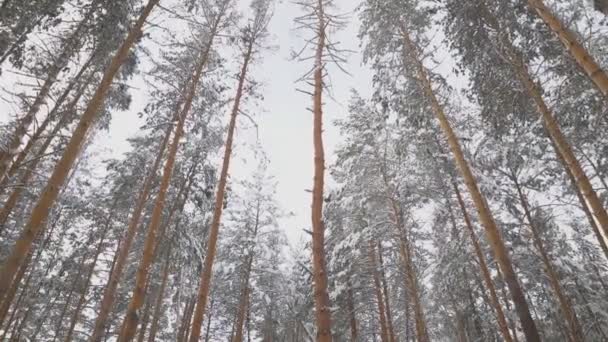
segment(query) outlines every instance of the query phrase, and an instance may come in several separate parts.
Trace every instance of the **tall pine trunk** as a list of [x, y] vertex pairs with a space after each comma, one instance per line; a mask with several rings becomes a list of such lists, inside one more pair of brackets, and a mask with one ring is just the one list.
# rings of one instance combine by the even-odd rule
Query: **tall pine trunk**
[[203, 50], [197, 65], [187, 94], [185, 98], [184, 106], [178, 118], [178, 123], [171, 146], [169, 147], [168, 154], [163, 171], [162, 179], [148, 227], [141, 261], [137, 269], [135, 285], [134, 291], [126, 312], [119, 337], [118, 341], [131, 341], [135, 334], [138, 322], [138, 311], [144, 303], [145, 295], [145, 290], [148, 279], [149, 269], [154, 259], [155, 249], [157, 238], [157, 232], [160, 226], [165, 203], [166, 193], [169, 187], [180, 142], [185, 130], [184, 128], [185, 122], [191, 110], [192, 104], [205, 67], [209, 58], [212, 44], [218, 29], [222, 14], [216, 18], [211, 30], [209, 40]]
[[591, 55], [577, 39], [574, 33], [568, 30], [563, 24], [560, 19], [553, 14], [549, 8], [545, 5], [543, 0], [528, 0], [529, 6], [533, 8], [538, 15], [545, 23], [557, 36], [574, 59], [604, 96], [608, 96], [608, 75], [599, 65]]
[[323, 0], [318, 0], [315, 10], [318, 22], [317, 35], [317, 43], [315, 56], [313, 80], [314, 84], [313, 101], [313, 134], [314, 156], [314, 179], [311, 210], [312, 232], [312, 250], [315, 315], [317, 330], [317, 342], [332, 342], [330, 301], [328, 293], [328, 278], [325, 257], [325, 229], [323, 221], [323, 197], [325, 164], [323, 140], [323, 103], [322, 99], [324, 86], [324, 66], [323, 57], [326, 46], [326, 30], [325, 5]]
[[134, 209], [131, 216], [127, 229], [115, 254], [115, 262], [110, 272], [108, 281], [105, 287], [99, 309], [94, 324], [94, 329], [89, 341], [100, 342], [105, 329], [106, 322], [111, 311], [116, 291], [129, 254], [130, 248], [132, 243], [150, 192], [165, 150], [172, 131], [172, 125], [169, 125], [161, 142], [154, 162], [147, 175], [140, 192]]
[[540, 342], [540, 337], [535, 323], [532, 317], [523, 291], [521, 287], [500, 232], [484, 197], [479, 189], [475, 178], [466, 160], [459, 142], [449, 122], [447, 117], [434, 92], [426, 70], [420, 59], [417, 48], [411, 40], [407, 31], [402, 27], [402, 35], [405, 47], [409, 50], [416, 65], [420, 87], [431, 102], [432, 109], [445, 135], [459, 170], [464, 179], [478, 212], [480, 220], [484, 227], [486, 235], [498, 263], [503, 272], [505, 281], [508, 286], [518, 314], [520, 321], [528, 342]]
[[21, 234], [3, 265], [0, 274], [0, 299], [4, 298], [11, 283], [29, 251], [35, 238], [48, 216], [50, 211], [76, 160], [79, 155], [83, 144], [89, 130], [94, 123], [101, 106], [116, 74], [125, 60], [135, 41], [141, 36], [142, 28], [148, 16], [159, 0], [149, 0], [136, 23], [113, 58], [87, 108], [83, 114], [61, 158], [56, 165], [49, 180], [32, 211], [30, 217]]
[[236, 121], [239, 111], [241, 101], [243, 94], [247, 71], [252, 55], [255, 41], [250, 40], [246, 51], [243, 57], [243, 63], [239, 76], [237, 89], [232, 110], [230, 115], [230, 119], [223, 158], [223, 161], [215, 199], [213, 216], [210, 228], [206, 254], [200, 282], [189, 341], [194, 342], [198, 341], [201, 333], [201, 329], [210, 289], [213, 264], [216, 252], [219, 229], [224, 202], [225, 191], [232, 152], [232, 148], [236, 126]]

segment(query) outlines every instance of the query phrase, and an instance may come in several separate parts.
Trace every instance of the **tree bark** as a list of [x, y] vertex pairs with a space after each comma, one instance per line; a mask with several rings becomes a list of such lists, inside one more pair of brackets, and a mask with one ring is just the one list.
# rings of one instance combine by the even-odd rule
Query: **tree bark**
[[210, 228], [207, 246], [207, 251], [202, 272], [192, 324], [192, 329], [189, 340], [191, 342], [197, 342], [200, 336], [203, 319], [207, 303], [210, 288], [213, 264], [216, 252], [219, 229], [224, 202], [225, 191], [227, 180], [231, 156], [237, 116], [239, 112], [240, 103], [243, 95], [245, 80], [249, 64], [253, 51], [254, 40], [248, 42], [247, 52], [245, 52], [242, 67], [239, 76], [238, 85], [229, 123], [222, 166], [215, 199], [213, 216]]
[[60, 190], [64, 184], [73, 165], [80, 153], [83, 144], [89, 130], [94, 123], [97, 114], [116, 74], [123, 63], [136, 40], [141, 34], [141, 30], [148, 16], [159, 0], [149, 0], [141, 15], [112, 60], [88, 106], [81, 118], [60, 160], [56, 165], [48, 182], [32, 211], [28, 222], [5, 262], [0, 273], [0, 298], [4, 298], [9, 287], [18, 269], [23, 262], [32, 245], [35, 237], [42, 228], [43, 222], [47, 219], [50, 210], [57, 198]]
[[417, 48], [411, 40], [407, 31], [402, 27], [402, 35], [405, 46], [411, 53], [418, 72], [418, 80], [420, 87], [431, 102], [432, 109], [438, 120], [447, 140], [459, 170], [464, 179], [478, 212], [480, 220], [484, 227], [486, 235], [498, 263], [503, 272], [505, 281], [511, 293], [521, 323], [528, 342], [540, 342], [540, 337], [535, 323], [532, 317], [524, 294], [514, 269], [508, 252], [493, 216], [478, 186], [474, 176], [465, 157], [459, 142], [449, 122], [447, 117], [434, 92], [426, 70], [420, 59]]
[[549, 8], [545, 5], [543, 0], [527, 0], [529, 6], [533, 8], [537, 14], [544, 22], [556, 35], [577, 63], [604, 96], [608, 96], [608, 76], [591, 55], [577, 39], [574, 33], [567, 29], [563, 24], [560, 19], [555, 16]]
[[314, 156], [314, 179], [311, 210], [312, 232], [312, 253], [313, 265], [315, 316], [317, 331], [317, 342], [332, 342], [330, 301], [328, 293], [328, 277], [326, 267], [324, 244], [325, 244], [325, 229], [323, 219], [323, 197], [325, 164], [323, 140], [323, 104], [322, 99], [324, 84], [323, 74], [324, 70], [323, 54], [326, 47], [326, 20], [324, 10], [324, 1], [318, 0], [315, 10], [318, 22], [316, 51], [313, 77], [314, 81], [313, 104], [313, 134]]

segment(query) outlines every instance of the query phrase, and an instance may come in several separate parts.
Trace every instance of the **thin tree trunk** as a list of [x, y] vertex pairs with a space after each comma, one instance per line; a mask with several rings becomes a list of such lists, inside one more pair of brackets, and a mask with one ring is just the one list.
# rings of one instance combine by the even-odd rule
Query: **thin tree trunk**
[[[68, 342], [72, 340], [72, 336], [79, 317], [86, 301], [86, 297], [97, 262], [103, 250], [103, 245], [109, 229], [115, 203], [107, 218], [107, 220], [99, 242], [96, 247], [94, 256], [90, 266], [89, 267], [86, 276], [86, 280], [83, 287], [76, 307], [71, 316], [69, 327], [66, 333], [65, 342]], [[113, 269], [116, 259], [114, 257], [112, 264]]]
[[177, 341], [180, 342], [186, 341], [188, 337], [187, 330], [190, 323], [191, 318], [195, 303], [195, 297], [188, 300], [182, 317], [178, 335]]
[[505, 342], [514, 342], [509, 331], [508, 324], [494, 285], [487, 263], [471, 221], [463, 199], [458, 186], [454, 180], [453, 182], [453, 186], [465, 223], [465, 227], [466, 227], [478, 261], [481, 273], [485, 283], [485, 286], [490, 294], [490, 300], [496, 314], [497, 319], [501, 334], [505, 340]]
[[390, 342], [398, 342], [395, 335], [393, 326], [391, 309], [390, 304], [389, 292], [386, 277], [386, 273], [384, 267], [383, 256], [383, 252], [382, 245], [380, 241], [377, 242], [378, 248], [378, 258], [380, 270], [380, 277], [382, 285], [385, 303], [386, 318], [387, 322], [387, 327], [389, 335]]
[[162, 315], [162, 310], [164, 294], [169, 274], [170, 265], [171, 259], [171, 255], [169, 251], [166, 257], [165, 266], [164, 264], [162, 279], [160, 287], [158, 290], [158, 294], [155, 302], [153, 318], [149, 334], [148, 342], [153, 342], [155, 341], [159, 326], [159, 322]]
[[576, 183], [576, 179], [575, 178], [559, 150], [555, 144], [553, 138], [549, 135], [551, 141], [556, 152], [558, 159], [563, 166], [567, 176], [578, 199], [582, 209], [601, 248], [608, 262], [608, 246], [606, 240], [599, 229], [595, 220], [593, 216], [585, 199]]
[[2, 232], [11, 213], [21, 197], [22, 192], [27, 189], [29, 183], [34, 175], [38, 165], [40, 163], [51, 143], [61, 129], [67, 125], [70, 120], [71, 114], [75, 109], [78, 102], [83, 94], [86, 87], [82, 87], [75, 98], [70, 103], [64, 114], [52, 131], [46, 138], [44, 142], [40, 147], [32, 160], [27, 167], [20, 179], [20, 183], [11, 193], [0, 211], [0, 232]]
[[557, 18], [545, 4], [543, 0], [528, 0], [529, 6], [533, 8], [538, 15], [545, 23], [557, 36], [574, 59], [604, 96], [608, 96], [608, 76], [591, 55], [577, 39], [575, 35], [565, 27], [559, 18]]
[[10, 285], [31, 247], [35, 237], [42, 228], [43, 223], [48, 217], [49, 212], [58, 196], [60, 190], [64, 184], [72, 167], [78, 156], [88, 132], [92, 125], [116, 74], [128, 55], [137, 38], [141, 35], [141, 31], [146, 19], [159, 0], [149, 0], [141, 15], [112, 60], [102, 80], [74, 132], [60, 160], [56, 165], [48, 182], [31, 213], [30, 218], [23, 231], [3, 265], [0, 274], [0, 299], [4, 298]]
[[380, 324], [380, 336], [382, 342], [390, 342], [386, 319], [385, 316], [385, 311], [384, 301], [382, 293], [382, 288], [379, 274], [378, 270], [378, 266], [376, 262], [376, 252], [375, 243], [370, 240], [368, 251], [369, 255], [369, 260], [371, 267], [371, 271], [377, 302], [378, 316]]
[[252, 39], [248, 43], [239, 77], [236, 95], [230, 117], [221, 172], [215, 199], [213, 216], [210, 228], [207, 246], [207, 251], [202, 272], [192, 325], [189, 342], [197, 342], [200, 336], [203, 319], [207, 303], [210, 287], [214, 257], [215, 258], [219, 228], [224, 203], [225, 190], [228, 174], [231, 156], [237, 116], [239, 112], [240, 103], [243, 95], [245, 80], [249, 63], [252, 55], [254, 40]]
[[75, 30], [67, 40], [65, 46], [62, 47], [62, 51], [52, 64], [48, 69], [48, 74], [46, 79], [28, 111], [20, 120], [15, 131], [10, 140], [6, 151], [0, 151], [0, 180], [6, 177], [7, 170], [10, 166], [14, 156], [18, 154], [23, 139], [26, 135], [40, 108], [44, 103], [51, 90], [52, 87], [61, 71], [68, 63], [70, 58], [75, 52], [76, 46], [81, 37], [83, 31], [97, 8], [96, 4], [100, 0], [94, 0], [92, 5], [78, 25]]
[[209, 311], [207, 315], [208, 320], [207, 323], [205, 336], [204, 340], [205, 342], [209, 342], [210, 340], [210, 330], [212, 318], [213, 307], [214, 303], [214, 299], [212, 299], [210, 305]]
[[447, 117], [434, 92], [426, 70], [420, 59], [417, 48], [411, 40], [407, 31], [402, 27], [402, 33], [404, 44], [411, 53], [418, 71], [418, 82], [430, 101], [433, 110], [445, 135], [459, 170], [464, 179], [478, 212], [480, 220], [485, 228], [486, 235], [498, 263], [504, 274], [504, 278], [511, 293], [521, 323], [528, 342], [540, 342], [540, 337], [526, 300], [500, 232], [496, 224], [493, 216], [478, 186], [474, 176], [465, 157], [459, 142], [449, 122]]
[[[160, 144], [155, 160], [146, 177], [141, 190], [126, 231], [119, 248], [116, 253], [115, 257], [116, 261], [109, 276], [109, 280], [105, 288], [98, 313], [94, 325], [94, 329], [89, 341], [94, 342], [99, 342], [104, 331], [104, 327], [111, 311], [118, 285], [128, 257], [132, 242], [134, 238], [150, 192], [164, 153], [171, 135], [173, 126], [169, 124], [166, 130], [163, 139]], [[176, 116], [172, 117], [175, 121]]]
[[[145, 335], [149, 321], [151, 310], [152, 302], [150, 297], [146, 302], [142, 316], [142, 320], [137, 341], [139, 342], [143, 342], [145, 338]], [[151, 287], [150, 283], [149, 281], [146, 287], [146, 291]]]
[[180, 141], [184, 133], [184, 126], [192, 105], [204, 68], [207, 63], [213, 40], [215, 38], [220, 20], [219, 16], [215, 21], [211, 31], [209, 41], [202, 52], [188, 93], [185, 99], [184, 107], [179, 116], [179, 120], [171, 146], [169, 148], [167, 160], [164, 167], [162, 179], [159, 191], [156, 198], [145, 241], [143, 254], [136, 275], [135, 287], [124, 318], [118, 341], [123, 342], [131, 341], [134, 336], [138, 321], [138, 317], [137, 313], [143, 304], [145, 297], [145, 288], [147, 281], [150, 266], [154, 258], [154, 252], [157, 236], [157, 231], [160, 225], [165, 202], [166, 192], [169, 187]]
[[[24, 148], [19, 154], [8, 170], [5, 177], [0, 174], [0, 191], [4, 191], [8, 182], [22, 165], [25, 159], [38, 140], [39, 140], [49, 124], [55, 119], [63, 104], [66, 100], [71, 92], [78, 83], [83, 75], [89, 68], [96, 54], [92, 54], [89, 58], [70, 82], [63, 92], [55, 102], [53, 107], [42, 123], [30, 138]], [[79, 89], [78, 94], [76, 98], [80, 99], [84, 91], [95, 73], [93, 72]], [[64, 116], [69, 115], [78, 101], [72, 101], [69, 105]], [[63, 122], [66, 120], [62, 118], [59, 122]], [[54, 134], [51, 134], [52, 137], [56, 133], [54, 129]], [[62, 125], [56, 124], [61, 127]]]
[[250, 294], [250, 285], [249, 283], [251, 270], [253, 259], [253, 251], [250, 251], [250, 255], [248, 257], [245, 272], [243, 279], [238, 311], [237, 312], [236, 327], [236, 331], [234, 336], [231, 342], [243, 342], [243, 325], [245, 320], [246, 312], [248, 307]]
[[491, 26], [500, 33], [501, 42], [505, 49], [520, 82], [534, 102], [540, 115], [545, 127], [557, 149], [556, 154], [565, 161], [566, 166], [572, 174], [581, 193], [597, 220], [604, 234], [608, 237], [608, 214], [605, 209], [586, 174], [574, 153], [571, 146], [562, 132], [557, 121], [552, 112], [544, 101], [541, 88], [534, 82], [524, 61], [511, 42], [502, 33], [501, 26], [491, 12], [484, 7], [482, 8]]
[[325, 246], [325, 229], [323, 221], [323, 197], [325, 164], [323, 140], [323, 102], [322, 98], [324, 85], [323, 75], [324, 69], [323, 55], [326, 45], [326, 20], [324, 12], [324, 1], [318, 0], [315, 10], [318, 22], [317, 39], [314, 70], [313, 115], [314, 170], [314, 180], [311, 210], [312, 232], [312, 254], [313, 264], [315, 316], [317, 331], [317, 342], [332, 342], [330, 301], [328, 293], [328, 278], [326, 266], [324, 244]]
[[[241, 294], [236, 319], [236, 333], [232, 341], [235, 342], [242, 342], [243, 338], [243, 325], [246, 313], [248, 315], [250, 291], [250, 278], [254, 255], [255, 245], [250, 248], [247, 258], [245, 272], [243, 276]], [[258, 234], [261, 206], [259, 199], [256, 204], [256, 210], [254, 226], [252, 234], [249, 238], [254, 241]]]
[[516, 188], [518, 195], [520, 201], [533, 238], [533, 242], [537, 249], [540, 255], [551, 286], [557, 298], [561, 310], [564, 317], [568, 323], [568, 328], [569, 332], [568, 336], [571, 341], [584, 341], [584, 335], [578, 320], [576, 313], [572, 307], [571, 303], [564, 293], [559, 281], [557, 273], [552, 264], [546, 251], [538, 230], [531, 213], [527, 199], [515, 175], [512, 173], [511, 178]]
[[412, 263], [411, 254], [409, 243], [403, 232], [400, 243], [400, 252], [405, 269], [406, 277], [406, 288], [407, 288], [414, 307], [414, 315], [416, 331], [416, 340], [419, 342], [430, 342], [420, 299], [420, 296], [414, 268]]

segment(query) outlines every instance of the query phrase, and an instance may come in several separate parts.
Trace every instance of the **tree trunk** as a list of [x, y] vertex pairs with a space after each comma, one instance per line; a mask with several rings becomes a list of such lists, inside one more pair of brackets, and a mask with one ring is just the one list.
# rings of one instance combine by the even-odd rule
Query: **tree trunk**
[[37, 113], [46, 100], [50, 92], [52, 87], [61, 71], [68, 63], [71, 56], [76, 52], [75, 50], [88, 21], [92, 18], [97, 6], [98, 0], [94, 0], [92, 5], [78, 25], [75, 30], [67, 40], [60, 54], [48, 69], [48, 74], [46, 79], [28, 111], [21, 119], [9, 142], [7, 151], [0, 151], [0, 181], [7, 176], [7, 171], [15, 155], [19, 154], [19, 148]]
[[159, 0], [149, 0], [141, 15], [112, 60], [102, 80], [80, 120], [60, 160], [56, 165], [48, 182], [31, 213], [30, 218], [23, 231], [3, 265], [0, 274], [0, 298], [4, 298], [9, 287], [18, 269], [23, 262], [32, 245], [34, 239], [41, 228], [57, 198], [60, 190], [64, 184], [72, 167], [78, 156], [88, 132], [92, 125], [115, 76], [137, 38], [141, 35], [141, 30], [148, 16]]
[[[241, 294], [236, 319], [236, 334], [232, 340], [234, 342], [242, 342], [243, 338], [243, 324], [245, 319], [245, 315], [248, 314], [250, 291], [250, 278], [254, 255], [255, 245], [250, 247], [249, 253], [246, 261], [245, 272], [243, 276]], [[258, 232], [261, 206], [259, 199], [256, 204], [256, 210], [254, 226], [252, 236], [247, 236], [253, 241], [255, 241]]]
[[[0, 233], [3, 230], [10, 215], [21, 196], [22, 192], [27, 189], [28, 185], [33, 177], [39, 163], [40, 163], [51, 143], [61, 129], [65, 127], [69, 123], [71, 115], [84, 92], [86, 86], [80, 89], [76, 97], [69, 104], [64, 114], [40, 147], [34, 157], [30, 162], [20, 179], [20, 183], [11, 193], [5, 203], [0, 212]], [[22, 163], [19, 160], [21, 153], [16, 162]], [[9, 171], [9, 176], [12, 176], [10, 169]]]
[[436, 97], [426, 70], [419, 57], [418, 49], [411, 40], [407, 31], [402, 27], [402, 33], [404, 44], [411, 54], [418, 70], [418, 82], [430, 101], [433, 110], [445, 135], [459, 170], [464, 179], [478, 212], [480, 220], [484, 227], [486, 235], [498, 263], [504, 274], [504, 278], [511, 293], [521, 323], [528, 342], [540, 342], [540, 337], [534, 321], [531, 316], [529, 307], [515, 272], [507, 250], [493, 216], [478, 186], [474, 176], [466, 160], [458, 139], [455, 134], [441, 105]]
[[[72, 336], [79, 317], [86, 301], [86, 297], [97, 262], [103, 250], [103, 244], [108, 233], [114, 208], [115, 202], [107, 218], [107, 220], [99, 242], [96, 247], [93, 259], [88, 269], [86, 276], [86, 280], [83, 287], [77, 304], [70, 319], [70, 323], [64, 341], [69, 342], [72, 340]], [[112, 267], [113, 269], [116, 259], [115, 257], [112, 263]]]
[[535, 104], [547, 131], [556, 149], [557, 156], [565, 161], [566, 168], [570, 170], [582, 195], [596, 218], [604, 234], [608, 237], [608, 215], [584, 170], [575, 155], [567, 139], [562, 133], [558, 123], [552, 112], [548, 107], [543, 98], [541, 87], [534, 82], [524, 61], [511, 42], [502, 33], [500, 25], [492, 13], [483, 7], [483, 11], [490, 24], [500, 35], [500, 41], [504, 47], [514, 70], [522, 85]]
[[[53, 107], [42, 123], [30, 138], [22, 151], [20, 152], [15, 160], [7, 171], [5, 176], [0, 175], [0, 193], [2, 193], [6, 187], [8, 182], [22, 165], [35, 143], [39, 140], [49, 124], [56, 118], [63, 104], [67, 99], [71, 92], [78, 83], [84, 74], [90, 67], [96, 54], [92, 54], [81, 68], [77, 74], [73, 77], [65, 89], [55, 102]], [[59, 122], [67, 123], [64, 117], [70, 114], [92, 79], [95, 73], [93, 71], [90, 76], [84, 81], [82, 86], [78, 87], [77, 94], [74, 101], [70, 102], [66, 111]], [[56, 127], [46, 140], [52, 139], [58, 130]], [[58, 123], [57, 126], [63, 126]]]
[[170, 250], [167, 254], [165, 264], [163, 270], [162, 280], [155, 303], [154, 310], [153, 318], [149, 334], [148, 342], [154, 342], [156, 339], [156, 335], [158, 331], [160, 318], [161, 320], [164, 294], [169, 274], [171, 258]]
[[555, 144], [553, 138], [549, 135], [551, 141], [556, 152], [558, 159], [563, 166], [567, 176], [578, 199], [582, 209], [602, 250], [607, 260], [608, 260], [608, 246], [605, 239], [600, 231], [594, 218], [585, 199], [576, 183], [576, 179], [575, 178], [559, 150]]
[[398, 342], [395, 335], [394, 330], [392, 319], [392, 315], [390, 305], [389, 293], [388, 288], [384, 267], [383, 256], [383, 252], [382, 245], [380, 241], [377, 242], [378, 248], [378, 256], [380, 272], [380, 277], [383, 289], [384, 298], [385, 302], [385, 306], [387, 325], [387, 329], [389, 334], [389, 338], [391, 342]]
[[246, 267], [245, 272], [243, 279], [240, 299], [237, 313], [236, 326], [236, 331], [234, 336], [231, 342], [243, 342], [243, 325], [245, 320], [246, 312], [248, 307], [250, 294], [250, 285], [249, 283], [251, 270], [253, 259], [253, 252], [251, 251], [246, 263]]
[[545, 23], [558, 37], [574, 59], [604, 96], [608, 96], [608, 76], [591, 55], [577, 39], [574, 33], [568, 30], [556, 16], [551, 11], [544, 3], [543, 0], [528, 0], [529, 6], [533, 8], [538, 15]]
[[[169, 124], [166, 130], [153, 164], [149, 171], [144, 182], [124, 236], [121, 241], [120, 247], [115, 254], [116, 262], [110, 273], [108, 282], [105, 288], [97, 317], [94, 324], [94, 329], [90, 339], [91, 342], [100, 342], [103, 333], [105, 325], [112, 308], [116, 291], [129, 254], [130, 248], [134, 238], [150, 192], [164, 153], [171, 135], [173, 126]], [[174, 115], [173, 119], [177, 119]]]
[[494, 285], [487, 263], [471, 221], [464, 201], [461, 194], [457, 183], [453, 180], [453, 186], [465, 223], [465, 227], [466, 227], [478, 261], [482, 276], [484, 280], [485, 286], [490, 294], [491, 303], [495, 311], [501, 334], [506, 342], [514, 342], [509, 331], [508, 324]]
[[210, 288], [213, 264], [216, 252], [219, 229], [224, 202], [225, 190], [228, 174], [236, 125], [236, 119], [239, 112], [240, 104], [244, 89], [244, 85], [248, 67], [253, 50], [254, 41], [250, 40], [245, 55], [239, 77], [236, 95], [230, 117], [221, 172], [215, 199], [213, 216], [210, 228], [206, 254], [197, 297], [192, 324], [192, 329], [189, 340], [191, 342], [197, 342], [199, 339]]
[[[143, 342], [145, 338], [145, 335], [149, 321], [150, 316], [150, 312], [152, 304], [150, 297], [146, 302], [142, 316], [142, 320], [141, 325], [139, 329], [139, 333], [137, 341], [139, 342]], [[148, 282], [146, 289], [146, 291], [151, 287], [150, 283]]]
[[531, 213], [527, 199], [514, 173], [510, 177], [514, 183], [520, 201], [533, 238], [533, 242], [540, 255], [551, 286], [558, 300], [559, 305], [563, 315], [568, 323], [568, 337], [572, 342], [584, 341], [584, 335], [576, 314], [569, 300], [564, 293], [559, 281], [557, 273], [552, 264], [546, 251], [538, 230]]
[[322, 99], [324, 84], [323, 76], [324, 68], [323, 56], [326, 45], [326, 27], [324, 9], [324, 1], [318, 0], [315, 10], [318, 22], [317, 39], [314, 70], [313, 115], [314, 172], [314, 180], [311, 210], [312, 232], [312, 242], [313, 276], [315, 312], [315, 317], [317, 329], [317, 342], [332, 342], [330, 301], [328, 293], [328, 277], [326, 267], [324, 244], [325, 244], [325, 229], [323, 219], [323, 197], [325, 164], [323, 140], [323, 104]]
[[138, 322], [138, 312], [144, 302], [145, 296], [145, 288], [147, 281], [150, 266], [153, 262], [158, 229], [160, 225], [164, 207], [166, 194], [170, 183], [177, 154], [179, 148], [180, 140], [184, 134], [184, 128], [185, 122], [189, 114], [202, 74], [207, 63], [213, 40], [217, 32], [219, 22], [219, 18], [217, 18], [211, 31], [209, 41], [202, 52], [185, 99], [184, 106], [179, 116], [178, 123], [173, 140], [168, 152], [168, 156], [164, 167], [162, 179], [159, 191], [156, 198], [145, 241], [143, 254], [136, 275], [135, 287], [124, 318], [118, 341], [123, 342], [131, 341], [134, 336]]
[[416, 338], [417, 342], [430, 342], [420, 298], [414, 267], [412, 263], [410, 247], [404, 232], [403, 232], [400, 243], [400, 252], [405, 269], [406, 277], [406, 286], [412, 303], [414, 307], [414, 314], [416, 333]]
[[187, 330], [189, 329], [192, 313], [193, 312], [196, 298], [193, 297], [187, 301], [181, 321], [180, 328], [179, 327], [178, 337], [177, 341], [180, 342], [187, 341], [188, 335]]

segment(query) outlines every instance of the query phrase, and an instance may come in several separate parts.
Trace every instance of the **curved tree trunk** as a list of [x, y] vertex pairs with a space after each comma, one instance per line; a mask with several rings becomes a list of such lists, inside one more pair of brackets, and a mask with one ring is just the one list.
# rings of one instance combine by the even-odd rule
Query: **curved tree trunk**
[[484, 227], [486, 235], [498, 263], [503, 272], [505, 281], [509, 289], [517, 310], [518, 315], [528, 342], [540, 342], [540, 337], [535, 323], [533, 319], [524, 294], [514, 269], [508, 252], [496, 223], [483, 195], [480, 191], [474, 176], [465, 157], [459, 142], [449, 122], [447, 117], [434, 92], [426, 70], [420, 59], [417, 48], [411, 40], [407, 31], [402, 26], [401, 31], [405, 47], [410, 51], [418, 71], [418, 80], [420, 87], [431, 102], [432, 109], [438, 120], [442, 130], [445, 135], [459, 170], [464, 179], [478, 212], [480, 220]]
[[577, 39], [575, 35], [564, 26], [560, 20], [551, 11], [544, 3], [543, 0], [528, 0], [529, 6], [533, 8], [538, 15], [553, 32], [554, 32], [577, 63], [584, 71], [589, 78], [596, 86], [604, 96], [608, 96], [608, 75], [599, 65], [591, 55]]
[[149, 0], [138, 20], [113, 58], [87, 108], [83, 114], [61, 158], [56, 165], [48, 182], [32, 211], [28, 221], [5, 262], [0, 273], [0, 299], [3, 299], [18, 269], [23, 262], [32, 245], [35, 237], [42, 228], [44, 222], [48, 217], [50, 209], [54, 204], [80, 152], [85, 139], [89, 130], [93, 124], [100, 108], [116, 74], [125, 60], [137, 38], [141, 35], [141, 31], [146, 19], [159, 0]]

